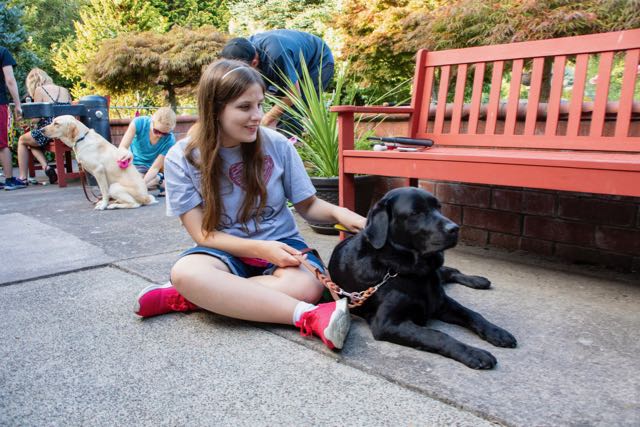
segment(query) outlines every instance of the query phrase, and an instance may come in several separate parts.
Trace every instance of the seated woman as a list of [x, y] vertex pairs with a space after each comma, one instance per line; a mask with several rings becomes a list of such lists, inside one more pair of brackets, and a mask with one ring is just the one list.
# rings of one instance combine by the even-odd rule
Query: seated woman
[[[24, 188], [28, 185], [27, 177], [28, 171], [29, 149], [42, 167], [51, 184], [56, 183], [58, 178], [55, 169], [49, 166], [42, 148], [49, 144], [51, 140], [42, 134], [41, 129], [52, 122], [52, 116], [39, 119], [36, 128], [27, 133], [23, 134], [19, 139], [17, 152], [18, 154], [19, 178], [15, 180], [9, 185], [4, 188], [9, 191]], [[43, 69], [35, 68], [28, 73], [26, 80], [26, 85], [28, 93], [34, 102], [49, 102], [57, 104], [70, 104], [71, 98], [68, 90], [55, 84], [49, 75]]]
[[133, 163], [137, 170], [144, 176], [144, 180], [148, 188], [159, 187], [160, 191], [159, 196], [164, 196], [164, 191], [162, 186], [165, 155], [176, 142], [173, 133], [176, 123], [176, 115], [170, 107], [161, 107], [151, 117], [143, 116], [137, 117], [132, 120], [119, 145], [121, 152], [120, 162], [125, 162], [133, 159]]

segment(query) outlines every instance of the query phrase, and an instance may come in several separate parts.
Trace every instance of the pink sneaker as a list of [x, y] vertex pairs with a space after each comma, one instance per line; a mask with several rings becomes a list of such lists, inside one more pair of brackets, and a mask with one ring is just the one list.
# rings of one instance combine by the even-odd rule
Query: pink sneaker
[[302, 336], [308, 336], [314, 334], [320, 338], [330, 350], [341, 349], [350, 327], [350, 315], [347, 304], [347, 299], [342, 299], [336, 302], [320, 304], [314, 309], [303, 313], [300, 319], [295, 326], [300, 328]]
[[200, 308], [187, 300], [168, 282], [163, 285], [153, 284], [142, 290], [138, 296], [134, 309], [134, 313], [142, 317], [149, 317], [172, 312], [182, 312], [196, 310]]

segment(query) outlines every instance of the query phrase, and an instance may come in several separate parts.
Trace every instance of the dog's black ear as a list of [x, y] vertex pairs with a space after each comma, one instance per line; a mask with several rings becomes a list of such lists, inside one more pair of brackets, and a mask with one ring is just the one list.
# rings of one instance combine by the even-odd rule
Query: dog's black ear
[[389, 218], [384, 201], [379, 201], [368, 215], [367, 224], [363, 231], [365, 237], [375, 249], [380, 249], [386, 244], [389, 222]]

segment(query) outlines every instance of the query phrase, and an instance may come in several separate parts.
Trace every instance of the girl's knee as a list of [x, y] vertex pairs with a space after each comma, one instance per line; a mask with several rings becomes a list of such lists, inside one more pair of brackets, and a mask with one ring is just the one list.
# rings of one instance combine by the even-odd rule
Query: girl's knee
[[316, 279], [313, 277], [306, 277], [303, 281], [303, 285], [300, 298], [303, 301], [309, 303], [314, 304], [318, 302], [322, 296], [324, 290], [324, 286]]
[[201, 254], [192, 254], [180, 258], [173, 266], [171, 270], [170, 277], [171, 282], [178, 291], [187, 287], [192, 283], [196, 283], [204, 278], [211, 280], [217, 271], [225, 271], [227, 270], [223, 263], [219, 260], [210, 256]]
[[192, 269], [190, 269], [185, 261], [185, 256], [176, 262], [171, 269], [170, 275], [170, 279], [173, 286], [177, 289], [183, 287], [185, 283], [189, 282], [189, 277], [192, 273]]

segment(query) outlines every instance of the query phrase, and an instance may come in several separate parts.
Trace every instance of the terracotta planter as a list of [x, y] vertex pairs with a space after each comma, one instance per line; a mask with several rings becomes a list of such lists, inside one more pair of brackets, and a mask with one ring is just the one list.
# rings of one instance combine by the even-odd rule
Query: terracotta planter
[[[356, 212], [361, 215], [366, 216], [371, 203], [377, 177], [372, 175], [364, 175], [355, 177], [356, 193]], [[339, 181], [338, 177], [325, 178], [317, 177], [311, 177], [312, 182], [317, 191], [316, 196], [321, 199], [329, 202], [338, 206], [339, 197], [338, 186]], [[321, 224], [309, 223], [310, 227], [315, 231], [321, 234], [337, 235], [339, 232], [334, 228], [334, 224]]]

